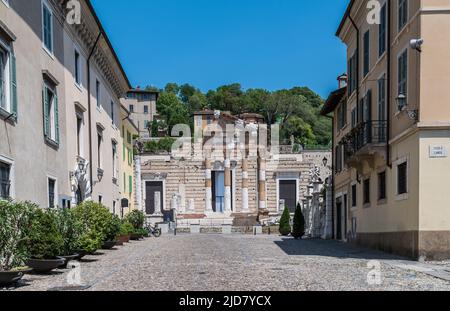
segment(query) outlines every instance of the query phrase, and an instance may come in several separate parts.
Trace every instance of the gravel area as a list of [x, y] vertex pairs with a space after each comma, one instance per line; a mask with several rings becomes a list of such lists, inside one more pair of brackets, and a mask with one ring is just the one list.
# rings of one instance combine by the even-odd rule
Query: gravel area
[[[450, 290], [450, 282], [436, 278], [420, 272], [396, 267], [391, 264], [404, 259], [379, 252], [353, 247], [349, 245], [333, 241], [309, 240], [297, 241], [276, 236], [212, 235], [192, 235], [164, 236], [158, 239], [152, 238], [139, 242], [133, 242], [109, 251], [100, 251], [94, 256], [88, 256], [81, 264], [81, 283], [86, 286], [85, 290], [139, 291], [186, 290], [266, 291], [327, 290]], [[61, 290], [75, 289], [67, 283], [68, 270], [60, 270], [49, 276], [27, 275], [19, 287], [12, 289], [18, 291], [41, 290]], [[370, 271], [368, 263], [374, 260], [380, 263], [381, 271], [381, 285], [368, 285], [367, 276]]]

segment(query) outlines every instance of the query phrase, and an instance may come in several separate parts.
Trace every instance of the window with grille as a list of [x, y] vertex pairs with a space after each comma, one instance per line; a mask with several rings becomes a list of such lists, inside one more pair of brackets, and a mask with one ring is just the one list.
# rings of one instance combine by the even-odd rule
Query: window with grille
[[382, 56], [386, 50], [386, 39], [387, 19], [387, 14], [386, 5], [385, 3], [381, 9], [380, 14], [379, 37], [379, 56]]
[[408, 0], [398, 0], [398, 30], [399, 32], [403, 29], [406, 24], [408, 20]]
[[48, 181], [48, 196], [49, 208], [54, 208], [55, 206], [55, 195], [56, 195], [55, 191], [56, 185], [56, 181], [53, 179], [49, 178]]
[[406, 194], [408, 189], [407, 188], [407, 162], [406, 162], [399, 165], [398, 165], [397, 169], [398, 177], [397, 175], [398, 187], [398, 195]]
[[363, 192], [363, 196], [364, 204], [370, 204], [370, 179], [366, 179], [365, 181], [364, 179], [363, 187], [364, 191]]
[[386, 172], [383, 172], [378, 174], [378, 198], [379, 200], [383, 200], [386, 199]]
[[408, 61], [408, 57], [407, 50], [406, 50], [399, 56], [398, 61], [398, 95], [403, 95], [407, 97], [407, 79]]
[[352, 207], [356, 207], [357, 205], [357, 185], [355, 184], [356, 185], [352, 185]]
[[5, 163], [1, 162], [0, 163], [0, 198], [2, 199], [6, 199], [10, 197], [10, 188], [11, 184], [10, 177], [11, 166]]

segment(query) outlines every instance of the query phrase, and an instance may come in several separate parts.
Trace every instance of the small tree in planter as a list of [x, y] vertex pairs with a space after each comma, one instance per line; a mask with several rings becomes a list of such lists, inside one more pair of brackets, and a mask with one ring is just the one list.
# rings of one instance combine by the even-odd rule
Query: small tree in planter
[[31, 257], [35, 259], [53, 259], [62, 254], [64, 246], [64, 241], [62, 235], [59, 230], [57, 220], [55, 213], [49, 212], [38, 208], [33, 211], [28, 244]]
[[142, 229], [144, 225], [145, 220], [145, 216], [143, 212], [142, 211], [134, 210], [133, 209], [126, 217], [126, 221], [133, 225], [134, 229]]
[[82, 233], [80, 224], [76, 220], [72, 211], [68, 209], [54, 209], [49, 212], [53, 213], [56, 219], [58, 229], [63, 238], [63, 247], [60, 256], [65, 259], [65, 264], [64, 262], [63, 268], [67, 267], [68, 262], [78, 257], [75, 250], [77, 249], [76, 243]]
[[302, 212], [300, 204], [298, 204], [295, 212], [294, 219], [292, 235], [295, 239], [299, 239], [303, 237], [305, 233], [305, 221], [304, 216]]
[[0, 200], [0, 272], [10, 271], [16, 268], [22, 267], [25, 263], [29, 256], [28, 254], [27, 241], [31, 219], [30, 217], [33, 210], [37, 208], [37, 206], [27, 202], [23, 203], [18, 203], [4, 200]]
[[32, 216], [28, 245], [29, 252], [32, 258], [26, 263], [38, 273], [47, 273], [57, 268], [65, 263], [64, 259], [58, 256], [62, 253], [64, 246], [64, 240], [58, 228], [57, 220], [54, 213], [38, 208], [33, 211]]
[[106, 229], [110, 213], [109, 210], [102, 205], [91, 201], [86, 201], [72, 210], [75, 218], [76, 223], [81, 229], [82, 234], [77, 238], [76, 245], [77, 251], [80, 255], [80, 257], [87, 254], [91, 254], [100, 249], [106, 237]]
[[290, 213], [287, 207], [286, 209], [286, 206], [281, 217], [280, 221], [280, 225], [279, 230], [280, 234], [284, 236], [288, 236], [291, 232], [290, 217]]

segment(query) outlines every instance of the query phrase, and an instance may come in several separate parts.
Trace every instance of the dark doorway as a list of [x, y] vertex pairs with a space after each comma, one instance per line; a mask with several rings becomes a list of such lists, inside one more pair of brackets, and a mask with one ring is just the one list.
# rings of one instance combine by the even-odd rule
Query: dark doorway
[[295, 213], [297, 202], [297, 181], [295, 180], [280, 180], [279, 183], [279, 198], [280, 200], [284, 200], [285, 204], [285, 207], [289, 208], [290, 213]]
[[[152, 181], [150, 182], [146, 182], [146, 199], [145, 203], [146, 207], [146, 214], [148, 215], [152, 215], [156, 213], [154, 212], [157, 212], [155, 208], [155, 204], [159, 204], [159, 208], [158, 212], [164, 213], [163, 188], [163, 182], [161, 181]], [[159, 199], [155, 196], [159, 193]]]
[[337, 240], [342, 240], [342, 202], [339, 200], [336, 204], [336, 211], [337, 209], [336, 218], [336, 223], [337, 229], [336, 227], [337, 232], [336, 237]]

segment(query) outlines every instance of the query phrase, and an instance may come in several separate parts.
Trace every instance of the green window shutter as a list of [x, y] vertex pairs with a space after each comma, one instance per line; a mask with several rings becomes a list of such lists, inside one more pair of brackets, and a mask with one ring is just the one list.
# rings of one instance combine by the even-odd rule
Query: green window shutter
[[48, 96], [46, 87], [44, 85], [43, 89], [42, 94], [44, 118], [44, 136], [47, 137], [48, 137], [50, 132], [49, 123], [48, 107], [49, 105], [48, 100]]
[[11, 113], [15, 115], [16, 120], [18, 116], [18, 107], [17, 90], [17, 86], [16, 65], [16, 59], [14, 55], [10, 53], [10, 71], [11, 91]]
[[55, 124], [55, 140], [59, 145], [60, 141], [60, 137], [59, 124], [59, 119], [58, 102], [58, 98], [55, 93], [54, 100], [54, 106]]
[[129, 193], [131, 194], [133, 189], [132, 182], [132, 176], [129, 176]]
[[123, 145], [123, 161], [127, 160], [126, 159], [126, 147], [124, 143]]
[[126, 188], [127, 190], [126, 183], [126, 173], [123, 173], [124, 188], [124, 193], [126, 193]]

